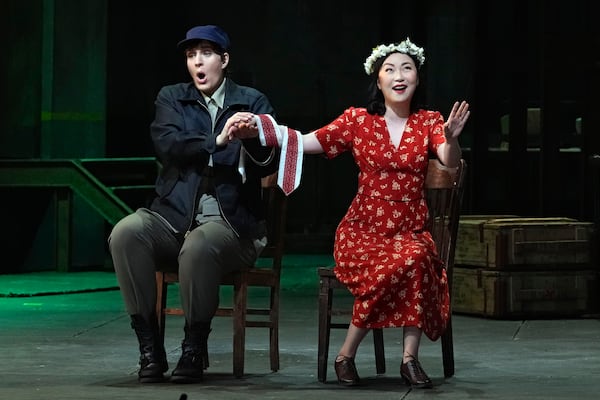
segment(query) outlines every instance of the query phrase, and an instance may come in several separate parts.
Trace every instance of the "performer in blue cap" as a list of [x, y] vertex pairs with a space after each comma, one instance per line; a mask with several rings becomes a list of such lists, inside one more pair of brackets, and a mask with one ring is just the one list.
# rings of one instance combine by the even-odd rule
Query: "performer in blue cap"
[[192, 27], [177, 46], [184, 54], [191, 81], [167, 86], [160, 89], [155, 102], [155, 117], [150, 127], [151, 138], [162, 168], [155, 185], [156, 197], [148, 208], [140, 208], [117, 223], [107, 240], [126, 309], [139, 342], [140, 356], [139, 382], [146, 383], [162, 381], [168, 368], [166, 353], [159, 334], [156, 311], [156, 293], [155, 270], [171, 266], [178, 269], [182, 307], [185, 315], [184, 338], [182, 342], [182, 354], [171, 375], [171, 381], [187, 383], [202, 381], [211, 322], [219, 304], [219, 287], [222, 275], [253, 263], [262, 249], [266, 235], [263, 211], [260, 207], [261, 178], [276, 172], [278, 165], [278, 149], [261, 146], [258, 138], [229, 140], [233, 132], [242, 133], [255, 114], [273, 114], [273, 109], [267, 97], [256, 89], [239, 85], [225, 76], [230, 60], [230, 41], [226, 32], [214, 24]]

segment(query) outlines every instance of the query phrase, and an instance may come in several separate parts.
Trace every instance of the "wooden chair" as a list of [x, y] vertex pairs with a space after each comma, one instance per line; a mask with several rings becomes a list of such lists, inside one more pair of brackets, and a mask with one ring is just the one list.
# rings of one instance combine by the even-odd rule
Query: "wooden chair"
[[[232, 307], [219, 307], [215, 316], [225, 316], [233, 318], [233, 375], [239, 378], [243, 376], [244, 372], [245, 340], [246, 328], [253, 327], [269, 328], [270, 367], [273, 372], [279, 370], [279, 313], [280, 277], [284, 248], [284, 239], [287, 208], [287, 198], [276, 184], [276, 174], [262, 179], [264, 205], [267, 218], [268, 244], [259, 257], [258, 265], [250, 265], [242, 270], [229, 274], [222, 279], [222, 285], [233, 285], [233, 300]], [[156, 271], [157, 295], [157, 312], [161, 338], [164, 342], [166, 315], [183, 315], [182, 308], [167, 307], [167, 290], [169, 285], [178, 282], [178, 272]], [[270, 294], [268, 307], [264, 306], [250, 306], [248, 298], [248, 291], [250, 287], [261, 287], [269, 289]], [[208, 355], [204, 365], [208, 368]]]
[[[452, 288], [452, 275], [456, 242], [466, 169], [466, 162], [462, 160], [456, 169], [445, 168], [437, 159], [431, 159], [429, 163], [428, 173], [426, 179], [426, 196], [430, 213], [429, 224], [427, 228], [432, 234], [440, 255], [445, 261], [449, 287]], [[320, 285], [319, 298], [318, 357], [318, 381], [326, 382], [327, 365], [329, 348], [330, 330], [334, 328], [348, 329], [348, 322], [332, 322], [332, 315], [349, 315], [349, 310], [333, 310], [333, 295], [335, 290], [347, 290], [345, 286], [337, 280], [332, 267], [318, 267]], [[446, 378], [454, 375], [454, 359], [451, 316], [446, 330], [441, 338], [444, 374]], [[385, 374], [385, 360], [383, 336], [383, 329], [372, 329], [373, 334], [376, 368], [378, 374]]]

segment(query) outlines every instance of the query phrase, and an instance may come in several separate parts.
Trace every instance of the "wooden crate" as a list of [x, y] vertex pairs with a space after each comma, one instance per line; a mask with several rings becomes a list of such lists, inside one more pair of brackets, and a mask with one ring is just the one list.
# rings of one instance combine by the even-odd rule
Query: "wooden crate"
[[556, 268], [574, 267], [579, 268], [592, 264], [594, 223], [590, 222], [582, 222], [568, 218], [527, 218], [510, 216], [464, 215], [460, 219], [455, 258], [455, 264], [482, 267], [490, 269], [515, 269], [519, 270], [537, 268], [547, 269], [552, 266]]
[[478, 268], [455, 267], [453, 274], [452, 306], [454, 312], [497, 318], [531, 318], [554, 317], [572, 317], [590, 315], [598, 312], [598, 272], [593, 270], [531, 271], [511, 271], [489, 270]]

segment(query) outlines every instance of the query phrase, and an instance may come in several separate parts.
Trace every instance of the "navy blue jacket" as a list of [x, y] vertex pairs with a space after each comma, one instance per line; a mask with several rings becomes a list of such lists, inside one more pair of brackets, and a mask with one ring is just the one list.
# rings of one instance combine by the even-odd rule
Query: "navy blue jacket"
[[[261, 178], [276, 172], [278, 165], [278, 149], [271, 162], [264, 166], [257, 165], [246, 156], [245, 168], [247, 178], [244, 184], [237, 169], [243, 141], [237, 139], [224, 146], [216, 147], [216, 138], [230, 116], [239, 111], [249, 111], [256, 114], [273, 114], [273, 109], [266, 96], [253, 88], [238, 85], [227, 78], [223, 108], [216, 117], [216, 125], [213, 131], [209, 112], [203, 97], [191, 82], [165, 86], [159, 91], [155, 103], [156, 109], [155, 118], [150, 127], [151, 135], [156, 153], [162, 168], [155, 185], [157, 197], [152, 201], [150, 208], [165, 218], [181, 233], [185, 234], [193, 225], [199, 198], [203, 172], [212, 153], [216, 197], [225, 219], [241, 238], [262, 238], [259, 221], [264, 219], [261, 200]], [[268, 160], [273, 148], [260, 146], [259, 138], [243, 140], [244, 149], [257, 161]]]

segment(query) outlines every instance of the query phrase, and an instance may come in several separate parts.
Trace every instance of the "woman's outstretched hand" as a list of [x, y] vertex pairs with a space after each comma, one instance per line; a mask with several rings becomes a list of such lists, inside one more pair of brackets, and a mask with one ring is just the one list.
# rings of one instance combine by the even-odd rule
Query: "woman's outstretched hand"
[[456, 139], [461, 134], [462, 130], [470, 115], [469, 105], [465, 100], [460, 103], [456, 101], [453, 106], [449, 116], [444, 124], [444, 131], [446, 139]]

